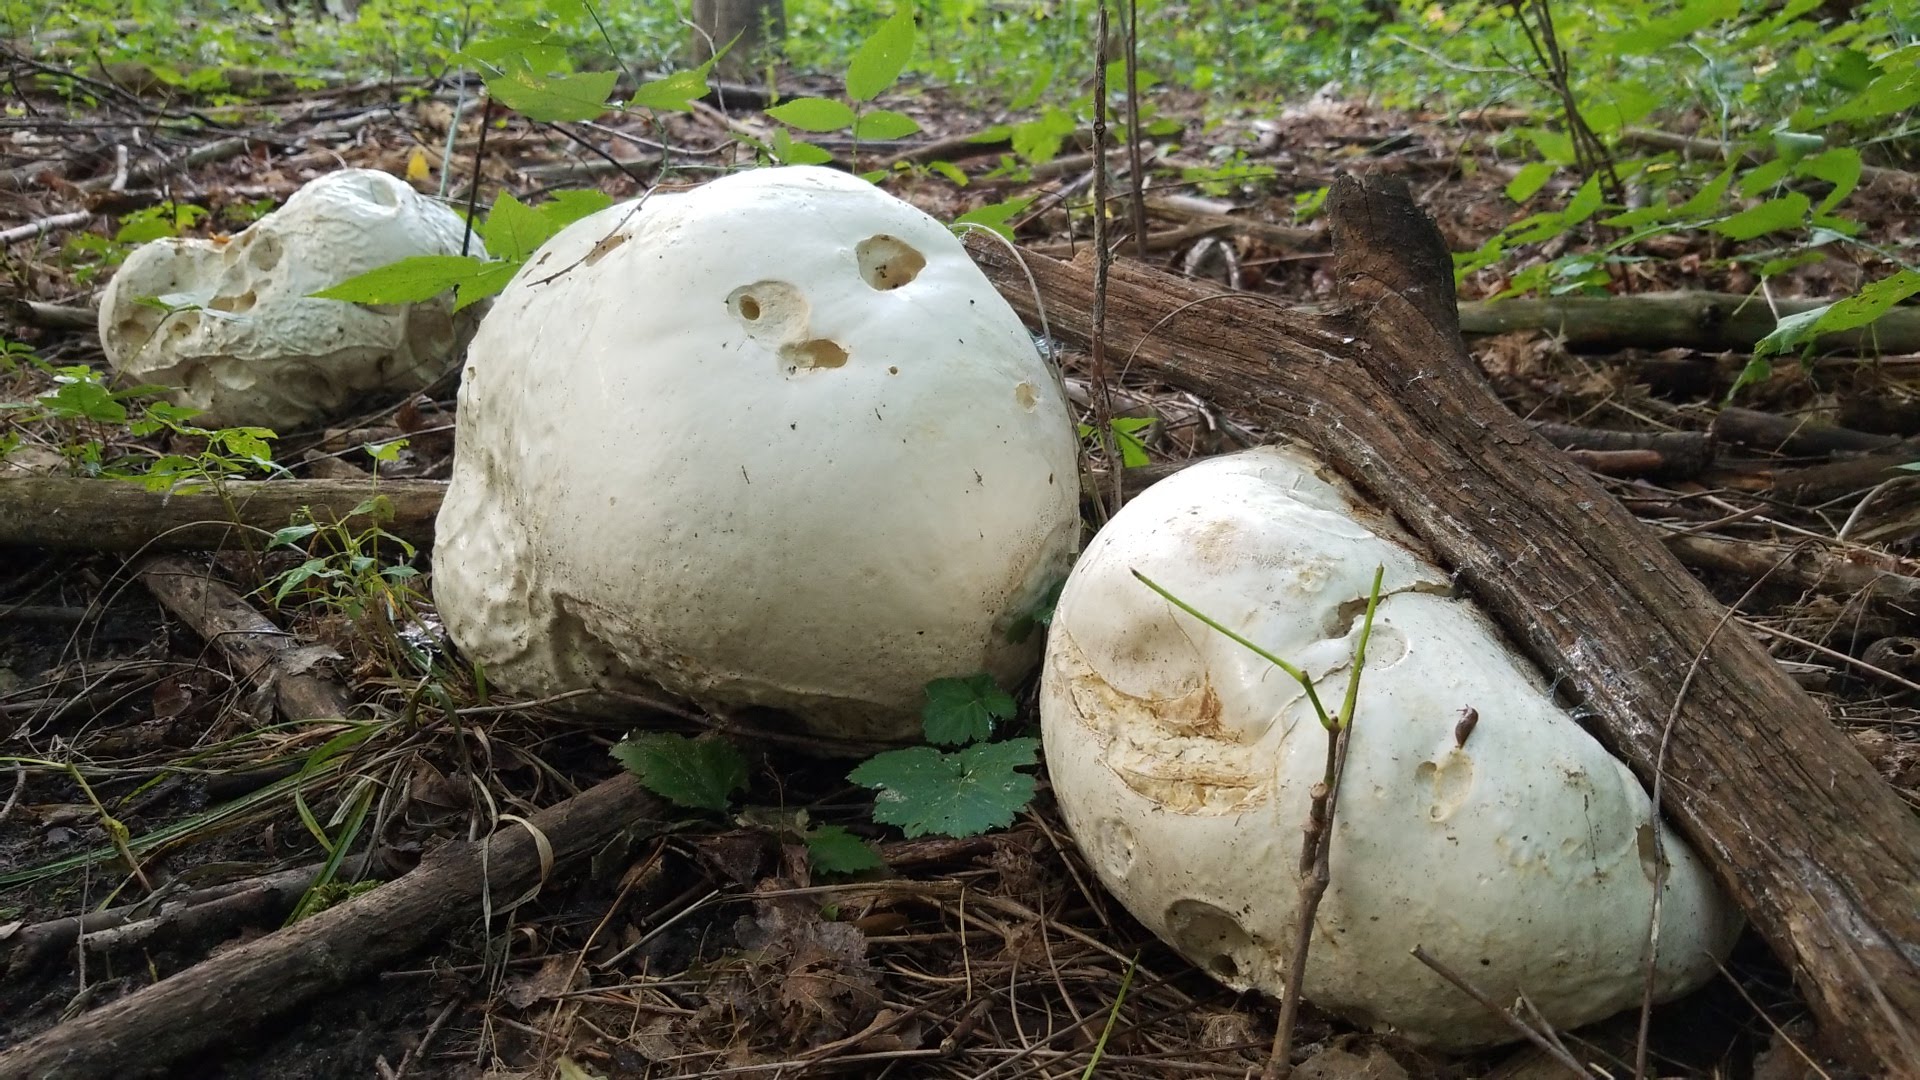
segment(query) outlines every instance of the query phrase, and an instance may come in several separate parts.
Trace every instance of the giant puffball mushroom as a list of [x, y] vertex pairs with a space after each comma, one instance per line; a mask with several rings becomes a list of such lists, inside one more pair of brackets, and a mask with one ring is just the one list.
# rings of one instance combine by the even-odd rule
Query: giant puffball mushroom
[[[1331, 882], [1318, 909], [1302, 990], [1304, 999], [1367, 1026], [1389, 1026], [1428, 1044], [1457, 1049], [1513, 1039], [1513, 1031], [1409, 954], [1417, 945], [1504, 1005], [1523, 993], [1557, 1027], [1593, 1022], [1640, 1000], [1653, 894], [1654, 845], [1649, 800], [1639, 782], [1556, 704], [1536, 672], [1395, 526], [1303, 454], [1269, 447], [1197, 464], [1147, 490], [1105, 525], [1073, 571], [1052, 620], [1040, 702], [1052, 789], [1081, 849], [1099, 877], [1140, 921], [1228, 986], [1282, 994], [1297, 927], [1300, 853], [1312, 786], [1322, 779], [1328, 737], [1294, 679], [1146, 588], [1133, 571], [1312, 676], [1330, 709], [1342, 700], [1376, 565], [1385, 575], [1358, 696], [1331, 847]], [[1661, 832], [1668, 876], [1661, 904], [1655, 993], [1664, 1000], [1702, 984], [1731, 946], [1741, 921], [1695, 855], [1670, 831]]]
[[564, 229], [536, 254], [502, 293], [474, 339], [460, 392], [453, 477], [436, 528], [434, 595], [452, 638], [498, 684], [528, 695], [592, 688], [670, 692], [716, 707], [764, 706], [794, 713], [817, 735], [881, 741], [917, 735], [926, 682], [985, 671], [1010, 684], [1033, 666], [1039, 642], [1010, 642], [1010, 631], [1063, 578], [1079, 540], [1076, 434], [1062, 392], [1020, 321], [942, 224], [863, 181], [827, 169], [759, 169], [609, 208]]
[[[138, 248], [121, 266], [100, 298], [99, 333], [110, 364], [133, 381], [171, 387], [173, 403], [202, 410], [200, 422], [220, 426], [249, 424], [288, 429], [332, 419], [369, 394], [403, 394], [423, 388], [454, 365], [482, 310], [454, 313], [451, 294], [415, 303], [372, 306], [315, 298], [308, 295], [414, 255], [461, 255], [465, 225], [460, 215], [382, 171], [349, 168], [322, 176], [296, 191], [283, 206], [230, 238], [162, 238]], [[476, 236], [468, 240], [469, 254], [486, 255]]]

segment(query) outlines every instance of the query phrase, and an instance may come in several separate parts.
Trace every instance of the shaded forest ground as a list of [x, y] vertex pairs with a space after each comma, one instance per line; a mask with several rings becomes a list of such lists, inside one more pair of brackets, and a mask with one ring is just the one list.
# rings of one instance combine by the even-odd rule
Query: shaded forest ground
[[[192, 1076], [553, 1075], [570, 1062], [600, 1075], [1068, 1076], [1084, 1068], [1112, 1011], [1101, 1076], [1244, 1076], [1264, 1064], [1274, 1013], [1188, 969], [1098, 890], [1046, 796], [1010, 831], [966, 840], [905, 841], [871, 825], [842, 768], [769, 748], [757, 762], [753, 795], [876, 839], [890, 870], [879, 881], [819, 882], [781, 829], [662, 815], [624, 830], [580, 871], [546, 883], [534, 900], [180, 1071]], [[1920, 455], [1920, 342], [1820, 356], [1725, 401], [1755, 340], [1723, 312], [1681, 319], [1689, 337], [1663, 344], [1648, 293], [1710, 291], [1749, 295], [1751, 305], [1837, 296], [1860, 284], [1860, 267], [1839, 257], [1757, 281], [1707, 234], [1666, 237], [1618, 276], [1593, 327], [1577, 335], [1553, 312], [1535, 327], [1472, 335], [1473, 353], [1511, 408], [1582, 458], [1766, 643], [1908, 802], [1920, 807], [1920, 562], [1920, 482], [1896, 468]], [[86, 762], [93, 792], [137, 838], [171, 831], [138, 860], [164, 896], [190, 895], [325, 858], [290, 796], [294, 789], [330, 829], [368, 776], [383, 790], [358, 869], [369, 881], [401, 874], [441, 841], [484, 833], [499, 812], [528, 814], [615, 772], [605, 748], [634, 724], [698, 725], [660, 713], [591, 722], [555, 709], [492, 704], [456, 672], [419, 673], [408, 658], [417, 596], [386, 610], [324, 597], [269, 612], [288, 632], [333, 651], [320, 667], [381, 722], [349, 751], [330, 751], [339, 725], [273, 723], [276, 702], [136, 582], [142, 566], [117, 555], [9, 548], [0, 574], [0, 722], [5, 754]], [[31, 98], [0, 197], [0, 226], [46, 225], [8, 244], [8, 334], [53, 366], [104, 364], [83, 310], [104, 279], [98, 254], [125, 215], [190, 203], [209, 211], [191, 232], [233, 231], [313, 177], [347, 165], [383, 169], [462, 200], [476, 173], [479, 116], [465, 111], [443, 161], [456, 90], [379, 84], [283, 93], [238, 135], [165, 125], [167, 106], [128, 91], [84, 111], [43, 91]], [[1178, 150], [1150, 160], [1148, 261], [1307, 306], [1332, 294], [1324, 236], [1294, 208], [1342, 171], [1401, 175], [1457, 251], [1472, 250], [1519, 216], [1496, 136], [1520, 115], [1419, 116], [1332, 94], [1204, 126], [1202, 96], [1164, 92], [1159, 114], [1189, 120]], [[94, 952], [60, 941], [29, 957], [19, 945], [83, 910], [141, 904], [143, 891], [111, 857], [42, 872], [110, 842], [87, 793], [59, 771], [20, 763], [0, 775], [0, 949], [16, 948], [0, 988], [0, 1047], [280, 923], [288, 908], [270, 901], [204, 925], [176, 916]], [[529, 199], [561, 187], [637, 195], [658, 173], [663, 142], [686, 167], [679, 182], [750, 159], [736, 135], [768, 135], [757, 109], [707, 106], [664, 125], [610, 117], [583, 141], [514, 118], [488, 134], [479, 183]], [[1712, 987], [1658, 1011], [1654, 1043], [1660, 1075], [1798, 1076], [1811, 1028], [1782, 968], [1751, 939]], [[890, 187], [942, 219], [1018, 194], [1035, 200], [1012, 222], [1022, 245], [1064, 256], [1086, 245], [1092, 158], [1071, 148], [1051, 164], [1001, 175], [999, 154], [948, 146], [941, 158], [969, 174], [968, 186], [910, 169]], [[276, 455], [299, 476], [366, 476], [365, 445], [410, 440], [384, 479], [445, 479], [451, 453], [452, 391], [444, 388], [324, 431], [281, 433]], [[1548, 1068], [1525, 1048], [1448, 1059], [1310, 1013], [1300, 1037], [1317, 1076], [1537, 1076]], [[1127, 378], [1123, 411], [1143, 419], [1153, 469], [1275, 437], [1188, 395]], [[1888, 168], [1868, 178], [1847, 204], [1875, 244], [1910, 243], [1920, 184]], [[127, 432], [84, 421], [25, 425], [1, 467], [21, 474], [65, 471], [76, 439], [139, 446]], [[976, 108], [930, 90], [883, 102], [919, 119], [924, 134], [861, 160], [911, 160], [917, 147], [982, 127]], [[250, 595], [298, 557], [237, 548], [195, 563]], [[1567, 1036], [1584, 1057], [1630, 1074], [1635, 1037], [1630, 1016]], [[4, 373], [3, 399], [26, 403], [58, 387], [50, 371], [22, 362]], [[1466, 279], [1463, 300], [1498, 293], [1525, 259]], [[1084, 357], [1066, 357], [1070, 391], [1088, 408]], [[784, 92], [832, 89], [796, 76]]]

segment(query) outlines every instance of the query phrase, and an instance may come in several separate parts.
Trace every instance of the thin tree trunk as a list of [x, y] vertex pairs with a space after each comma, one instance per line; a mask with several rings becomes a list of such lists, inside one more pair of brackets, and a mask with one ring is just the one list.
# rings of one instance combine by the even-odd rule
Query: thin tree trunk
[[722, 78], [751, 82], [755, 72], [754, 64], [766, 47], [778, 45], [785, 37], [785, 0], [693, 0], [692, 11], [693, 31], [692, 44], [695, 63], [702, 63], [725, 50], [715, 69]]

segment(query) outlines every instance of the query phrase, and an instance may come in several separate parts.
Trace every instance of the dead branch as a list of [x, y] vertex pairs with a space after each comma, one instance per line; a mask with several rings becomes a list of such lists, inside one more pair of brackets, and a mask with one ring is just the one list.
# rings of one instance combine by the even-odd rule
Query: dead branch
[[1712, 433], [1722, 441], [1777, 453], [1799, 456], [1827, 456], [1884, 451], [1901, 445], [1903, 440], [1896, 436], [1879, 435], [1788, 416], [1737, 407], [1722, 408], [1713, 421]]
[[[1338, 181], [1328, 202], [1346, 309], [1328, 316], [1285, 313], [1268, 299], [1223, 293], [1124, 262], [1113, 267], [1107, 324], [1116, 348], [1134, 350], [1133, 367], [1243, 413], [1268, 430], [1292, 432], [1407, 525], [1543, 667], [1583, 701], [1591, 730], [1646, 781], [1653, 776], [1667, 716], [1681, 703], [1664, 759], [1666, 810], [1793, 972], [1835, 1050], [1877, 1075], [1920, 1059], [1920, 905], [1920, 823], [1808, 697], [1747, 633], [1715, 633], [1722, 607], [1621, 505], [1499, 403], [1463, 348], [1455, 311], [1450, 256], [1436, 229], [1389, 178]], [[1088, 335], [1091, 266], [1029, 257], [1055, 335], [1078, 344]], [[1026, 272], [993, 244], [975, 243], [972, 252], [1014, 307], [1032, 316]], [[1696, 656], [1701, 661], [1683, 697], [1682, 678]]]
[[442, 846], [406, 876], [267, 936], [239, 946], [105, 1006], [69, 1020], [0, 1054], [0, 1080], [25, 1080], [53, 1076], [146, 1076], [232, 1040], [257, 1024], [401, 957], [426, 943], [472, 923], [483, 895], [490, 896], [496, 911], [545, 881], [551, 871], [601, 846], [653, 805], [632, 776], [624, 774], [535, 814], [527, 824], [504, 824], [491, 838]]
[[[1608, 352], [1631, 348], [1688, 348], [1706, 351], [1748, 351], [1776, 327], [1775, 315], [1764, 302], [1748, 296], [1692, 291], [1603, 297], [1568, 296], [1555, 298], [1460, 302], [1459, 323], [1464, 334], [1484, 335], [1533, 330], [1550, 332], [1577, 351]], [[1823, 336], [1816, 341], [1817, 350], [1876, 354], [1920, 351], [1920, 308], [1896, 306], [1871, 325], [1858, 330]], [[1782, 300], [1777, 303], [1780, 316], [1799, 313], [1828, 303], [1822, 300]]]
[[0, 232], [0, 246], [10, 246], [17, 242], [31, 239], [66, 228], [83, 225], [91, 221], [93, 216], [91, 211], [83, 210], [49, 216]]
[[351, 481], [311, 480], [233, 481], [192, 494], [154, 493], [128, 482], [60, 477], [0, 478], [0, 545], [87, 550], [209, 550], [259, 545], [242, 537], [250, 529], [266, 534], [285, 526], [304, 508], [319, 522], [347, 521], [363, 528], [374, 524], [370, 517], [347, 517], [363, 500], [377, 494], [387, 497], [396, 516], [381, 527], [411, 543], [427, 544], [446, 484], [440, 481], [412, 480]]
[[209, 569], [184, 557], [169, 555], [148, 560], [138, 573], [143, 584], [168, 609], [229, 660], [247, 681], [273, 689], [281, 715], [290, 721], [344, 717], [352, 707], [352, 698], [344, 685], [323, 666], [325, 659], [337, 657], [330, 648], [303, 644], [253, 609], [236, 591], [211, 577]]

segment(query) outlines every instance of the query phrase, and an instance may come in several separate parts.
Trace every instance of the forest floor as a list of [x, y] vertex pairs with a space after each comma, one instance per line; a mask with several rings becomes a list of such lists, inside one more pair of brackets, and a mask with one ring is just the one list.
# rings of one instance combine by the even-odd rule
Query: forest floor
[[[1097, 1051], [1101, 1077], [1246, 1077], [1264, 1066], [1276, 1016], [1269, 1002], [1225, 990], [1159, 943], [1098, 889], [1047, 794], [1011, 829], [976, 839], [902, 841], [869, 823], [840, 763], [778, 757], [779, 788], [760, 759], [755, 788], [875, 840], [889, 868], [879, 879], [820, 883], [779, 830], [681, 819], [640, 821], [486, 927], [471, 919], [401, 962], [172, 1067], [178, 1077], [863, 1075], [1003, 1078], [1079, 1075]], [[169, 913], [142, 933], [77, 946], [47, 928], [86, 911], [124, 908], [123, 925], [169, 910], [157, 903], [325, 859], [310, 830], [336, 830], [362, 776], [386, 792], [362, 835], [367, 879], [395, 878], [445, 841], [471, 839], [503, 812], [528, 816], [619, 771], [606, 748], [636, 723], [689, 727], [677, 716], [579, 717], [556, 707], [490, 708], [456, 679], [442, 701], [392, 673], [395, 626], [313, 604], [277, 610], [256, 590], [298, 557], [239, 549], [198, 559], [296, 638], [332, 650], [320, 668], [372, 716], [401, 717], [317, 772], [310, 764], [342, 727], [274, 723], [275, 702], [139, 585], [141, 565], [119, 554], [0, 547], [0, 756], [0, 902], [0, 1050], [44, 1031], [277, 927], [289, 909], [264, 903], [208, 926]], [[1862, 272], [1842, 255], [1758, 282], [1703, 233], [1663, 238], [1618, 273], [1597, 324], [1576, 334], [1558, 322], [1470, 337], [1472, 352], [1511, 409], [1575, 451], [1765, 644], [1908, 803], [1920, 808], [1920, 483], [1885, 469], [1920, 455], [1920, 346], [1792, 364], [1724, 404], [1754, 342], [1722, 313], [1693, 319], [1682, 340], [1661, 342], [1665, 291], [1743, 293], [1753, 305], [1844, 295]], [[464, 200], [481, 135], [471, 107], [444, 162], [454, 91], [379, 85], [292, 94], [256, 106], [238, 135], [173, 120], [185, 110], [119, 93], [91, 113], [43, 96], [9, 130], [0, 224], [54, 223], [7, 244], [7, 334], [53, 365], [105, 365], [84, 310], [107, 278], [74, 235], [111, 236], [117, 216], [177, 200], [212, 212], [192, 232], [233, 231], [316, 176], [347, 166], [381, 169]], [[1200, 98], [1160, 100], [1160, 115], [1193, 117], [1176, 151], [1152, 153], [1146, 194], [1152, 264], [1311, 307], [1334, 296], [1325, 237], [1293, 207], [1344, 171], [1402, 176], [1456, 251], [1470, 250], [1518, 217], [1494, 135], [1519, 116], [1410, 116], [1343, 99], [1311, 100], [1202, 126]], [[489, 135], [480, 169], [486, 194], [592, 187], [622, 198], [644, 191], [669, 143], [683, 182], [748, 159], [733, 135], [765, 132], [759, 111], [704, 108], [664, 125], [612, 117], [580, 143], [516, 118]], [[1709, 987], [1656, 1010], [1652, 1046], [1659, 1076], [1803, 1077], [1813, 1027], [1784, 967], [1751, 935]], [[1000, 176], [1000, 152], [945, 151], [969, 185], [910, 170], [889, 187], [941, 219], [1018, 194], [1036, 199], [1014, 222], [1022, 246], [1066, 257], [1088, 244], [1090, 158], [1071, 147], [1053, 164]], [[444, 480], [451, 458], [452, 391], [444, 388], [319, 432], [282, 432], [278, 459], [298, 476], [363, 477], [354, 448], [410, 438], [382, 478]], [[1526, 1046], [1445, 1056], [1307, 1010], [1297, 1038], [1312, 1077], [1537, 1077], [1556, 1067]], [[1125, 409], [1156, 420], [1146, 444], [1160, 465], [1277, 436], [1182, 393], [1136, 379], [1121, 386]], [[1920, 184], [1893, 170], [1870, 178], [1847, 204], [1874, 242], [1893, 246], [1919, 221]], [[930, 91], [887, 103], [917, 117], [925, 133], [901, 144], [862, 148], [864, 165], [995, 120]], [[1630, 1014], [1564, 1036], [1580, 1057], [1629, 1076], [1637, 1037]], [[71, 430], [28, 425], [0, 468], [14, 475], [64, 473]], [[88, 795], [65, 774], [25, 759], [87, 762], [92, 792], [140, 845], [132, 876]], [[45, 368], [0, 371], [0, 402], [28, 402], [56, 386]], [[1520, 264], [1470, 276], [1463, 301], [1496, 293]], [[1066, 356], [1069, 386], [1086, 405], [1084, 357]], [[1639, 438], [1690, 434], [1691, 457]]]

